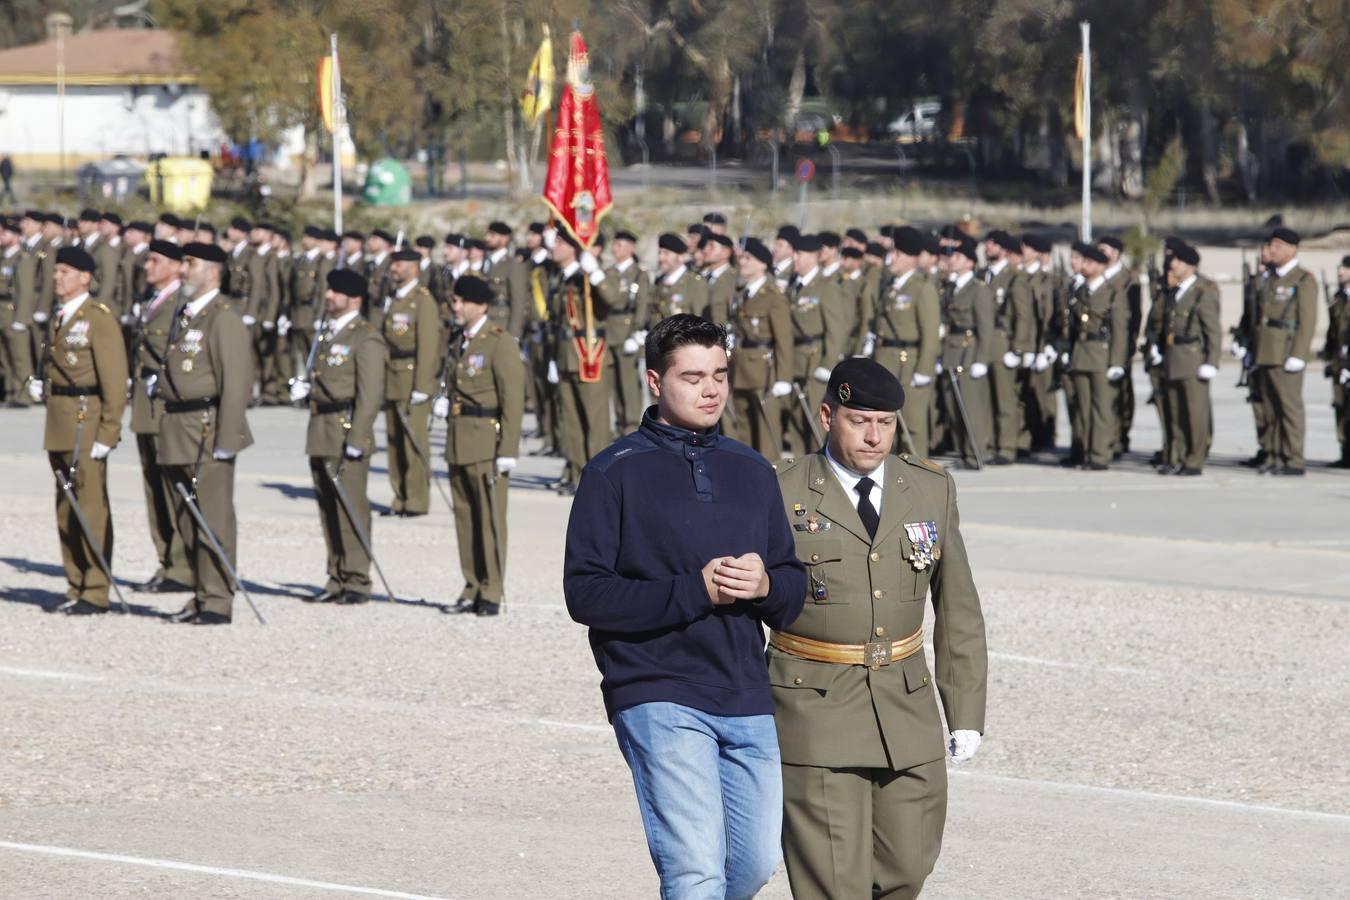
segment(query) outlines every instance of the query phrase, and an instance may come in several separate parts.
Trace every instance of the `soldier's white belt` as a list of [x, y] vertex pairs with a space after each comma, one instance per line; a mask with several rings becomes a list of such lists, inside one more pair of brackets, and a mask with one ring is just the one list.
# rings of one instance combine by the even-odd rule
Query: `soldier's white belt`
[[923, 630], [921, 628], [910, 636], [894, 641], [877, 640], [862, 644], [840, 644], [821, 641], [772, 630], [769, 640], [770, 645], [784, 653], [812, 661], [846, 665], [861, 665], [874, 669], [900, 661], [921, 652], [923, 645]]

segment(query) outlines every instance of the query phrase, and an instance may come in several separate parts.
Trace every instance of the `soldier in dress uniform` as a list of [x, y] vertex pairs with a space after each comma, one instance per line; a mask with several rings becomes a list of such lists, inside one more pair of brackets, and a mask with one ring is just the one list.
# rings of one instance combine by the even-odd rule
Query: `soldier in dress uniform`
[[1340, 468], [1350, 468], [1350, 255], [1343, 257], [1337, 270], [1337, 285], [1328, 298], [1329, 324], [1321, 358], [1326, 362], [1325, 375], [1332, 380], [1332, 399], [1337, 438], [1340, 445], [1340, 457], [1332, 466]]
[[254, 442], [245, 416], [252, 390], [253, 339], [220, 286], [229, 257], [216, 245], [192, 242], [182, 246], [185, 260], [184, 294], [176, 320], [171, 324], [165, 360], [153, 391], [162, 409], [155, 452], [172, 490], [176, 520], [193, 573], [194, 598], [180, 610], [165, 617], [170, 623], [212, 625], [231, 622], [235, 586], [177, 488], [180, 484], [195, 498], [197, 507], [232, 567], [237, 571], [237, 528], [234, 504], [236, 455]]
[[1163, 243], [1163, 265], [1161, 271], [1150, 272], [1150, 285], [1151, 303], [1145, 322], [1143, 332], [1145, 344], [1144, 363], [1152, 394], [1150, 402], [1155, 407], [1160, 423], [1161, 447], [1151, 460], [1152, 466], [1164, 474], [1178, 463], [1171, 446], [1172, 435], [1168, 387], [1164, 357], [1165, 339], [1164, 331], [1170, 325], [1170, 303], [1177, 286], [1173, 273], [1172, 262], [1175, 252], [1184, 242], [1174, 237], [1166, 237]]
[[528, 307], [532, 300], [529, 294], [527, 267], [512, 253], [510, 245], [512, 230], [505, 222], [494, 221], [489, 224], [484, 238], [485, 252], [482, 274], [491, 286], [497, 301], [491, 307], [489, 312], [494, 324], [503, 327], [519, 340], [523, 334]]
[[[544, 444], [536, 453], [540, 455], [557, 455], [559, 451], [557, 385], [548, 378], [553, 350], [550, 292], [557, 268], [545, 243], [546, 228], [542, 222], [532, 222], [526, 232], [526, 249], [529, 253], [525, 263], [530, 300], [527, 310], [524, 343], [524, 353], [527, 369], [527, 403], [533, 404], [539, 436]], [[638, 306], [638, 320], [645, 314], [646, 306]]]
[[41, 332], [46, 330], [38, 327], [47, 320], [47, 313], [37, 307], [42, 293], [40, 279], [47, 265], [45, 240], [42, 233], [45, 214], [37, 210], [28, 210], [19, 218], [18, 227], [20, 232], [19, 251], [8, 259], [13, 266], [13, 314], [4, 325], [0, 339], [3, 343], [7, 363], [6, 402], [10, 408], [26, 408], [31, 402], [26, 386], [33, 374], [36, 348], [41, 346]]
[[366, 315], [379, 330], [383, 311], [379, 300], [387, 296], [403, 282], [396, 280], [391, 271], [393, 249], [403, 249], [402, 247], [395, 248], [396, 237], [383, 229], [374, 229], [365, 241], [366, 261], [364, 272], [369, 284], [369, 294]]
[[366, 277], [368, 270], [368, 262], [364, 252], [366, 237], [364, 233], [354, 230], [346, 230], [341, 236], [338, 268], [350, 269]]
[[418, 235], [413, 243], [414, 247], [419, 253], [421, 257], [419, 264], [419, 283], [430, 292], [440, 308], [447, 306], [446, 289], [441, 277], [441, 268], [435, 264], [434, 255], [436, 243], [434, 238], [429, 235]]
[[1113, 442], [1113, 458], [1118, 459], [1129, 450], [1129, 434], [1132, 427], [1135, 403], [1131, 373], [1134, 351], [1138, 344], [1142, 328], [1142, 295], [1137, 280], [1123, 261], [1123, 242], [1118, 236], [1106, 235], [1098, 241], [1099, 248], [1106, 254], [1108, 261], [1105, 276], [1126, 311], [1126, 349], [1122, 377], [1110, 383], [1113, 400], [1113, 418], [1116, 424], [1117, 434]]
[[[308, 401], [310, 416], [305, 447], [310, 466], [327, 554], [325, 588], [306, 601], [360, 604], [369, 599], [371, 559], [359, 535], [373, 541], [367, 488], [370, 457], [375, 450], [374, 423], [385, 397], [386, 346], [378, 331], [360, 313], [369, 284], [364, 277], [351, 270], [328, 270], [324, 280], [324, 324], [310, 377], [294, 380], [289, 387], [292, 402]], [[352, 509], [345, 508], [333, 484], [336, 480]], [[352, 518], [359, 522], [359, 534]]]
[[794, 362], [796, 370], [794, 380], [806, 398], [805, 404], [789, 401], [786, 408], [784, 436], [790, 454], [798, 455], [809, 451], [815, 440], [807, 415], [817, 407], [832, 368], [850, 347], [851, 310], [847, 308], [838, 284], [822, 276], [819, 261], [822, 241], [815, 235], [798, 235], [794, 242], [794, 277], [788, 286], [787, 295], [794, 331]]
[[131, 429], [135, 436], [141, 466], [147, 515], [158, 564], [151, 577], [136, 588], [140, 591], [151, 593], [193, 591], [193, 571], [175, 517], [176, 496], [159, 462], [156, 445], [163, 408], [152, 396], [162, 375], [171, 330], [180, 305], [183, 268], [183, 249], [176, 244], [157, 239], [151, 241], [145, 254], [144, 276], [147, 288], [137, 305], [136, 330], [132, 343]]
[[767, 459], [777, 459], [783, 452], [779, 403], [791, 394], [791, 380], [795, 373], [791, 313], [786, 299], [769, 273], [773, 255], [759, 239], [748, 238], [738, 258], [739, 274], [743, 285], [733, 303], [729, 327], [730, 375], [729, 419], [734, 423], [736, 439], [752, 447]]
[[680, 313], [700, 314], [707, 308], [708, 292], [706, 281], [686, 265], [685, 255], [688, 251], [688, 245], [679, 235], [664, 232], [658, 239], [658, 266], [660, 275], [656, 283], [651, 307], [643, 316], [644, 327], [649, 328], [661, 320]]
[[801, 234], [795, 226], [783, 225], [778, 230], [771, 246], [772, 262], [771, 271], [780, 291], [787, 297], [789, 285], [794, 276], [794, 262], [796, 243]]
[[[941, 311], [937, 290], [919, 269], [919, 257], [923, 250], [923, 234], [912, 226], [902, 226], [892, 232], [894, 247], [891, 254], [890, 281], [885, 285], [867, 336], [874, 347], [871, 357], [906, 386], [905, 420], [916, 446], [901, 448], [920, 459], [929, 454], [929, 420], [935, 369], [941, 342], [939, 330]], [[897, 438], [903, 445], [902, 435], [897, 429]]]
[[80, 510], [92, 533], [87, 536], [63, 491], [57, 489], [56, 516], [67, 585], [65, 602], [49, 610], [76, 616], [106, 612], [109, 605], [109, 579], [98, 563], [92, 547], [97, 546], [105, 561], [113, 559], [113, 531], [106, 486], [106, 458], [119, 442], [126, 399], [127, 359], [119, 322], [106, 305], [96, 302], [89, 291], [98, 263], [82, 248], [64, 247], [55, 252], [54, 291], [60, 305], [50, 324], [40, 376], [27, 384], [31, 401], [40, 402], [47, 396], [44, 444], [52, 468], [64, 477], [74, 469], [73, 485]]
[[607, 280], [612, 284], [616, 299], [605, 322], [607, 346], [613, 371], [613, 389], [616, 429], [622, 435], [638, 428], [643, 413], [641, 385], [642, 373], [638, 370], [642, 341], [637, 335], [644, 331], [638, 315], [647, 308], [651, 295], [651, 281], [635, 255], [637, 236], [629, 231], [621, 230], [615, 233], [612, 243], [613, 262], [606, 270]]
[[1031, 306], [1031, 295], [1021, 272], [1022, 242], [1005, 231], [995, 229], [986, 237], [985, 250], [989, 264], [986, 274], [986, 282], [994, 296], [995, 315], [991, 349], [990, 385], [993, 413], [989, 463], [993, 465], [1009, 465], [1015, 461], [1023, 421], [1020, 407], [1021, 379], [1024, 357], [1029, 367], [1034, 357], [1034, 316]]
[[[993, 294], [974, 273], [978, 252], [974, 239], [966, 238], [949, 249], [946, 259], [949, 282], [942, 303], [942, 321], [945, 331], [937, 375], [944, 375], [942, 391], [948, 421], [956, 436], [956, 444], [965, 466], [969, 468], [976, 466], [975, 449], [986, 446], [992, 431], [990, 394], [985, 380], [991, 360], [995, 312]], [[956, 380], [968, 419], [962, 423], [952, 379]]]
[[119, 269], [119, 294], [123, 299], [123, 327], [130, 343], [140, 328], [137, 319], [139, 312], [138, 306], [145, 296], [147, 288], [145, 270], [153, 227], [147, 222], [137, 220], [127, 224], [124, 233], [123, 249]]
[[248, 237], [250, 247], [248, 304], [242, 320], [253, 329], [259, 400], [263, 405], [281, 405], [285, 402], [281, 380], [277, 368], [277, 324], [282, 302], [280, 270], [272, 242], [276, 227], [270, 223], [258, 222], [253, 225]]
[[389, 474], [395, 500], [387, 514], [408, 517], [427, 514], [429, 506], [430, 477], [429, 402], [434, 391], [441, 357], [441, 327], [435, 301], [418, 280], [420, 255], [413, 249], [403, 249], [390, 254], [389, 281], [395, 288], [381, 303], [380, 329], [389, 351], [385, 384], [385, 417]]
[[491, 285], [468, 275], [454, 282], [452, 300], [457, 327], [451, 338], [443, 393], [434, 402], [433, 413], [447, 422], [446, 459], [448, 463], [461, 570], [466, 584], [454, 608], [482, 616], [497, 616], [504, 601], [504, 577], [507, 549], [507, 508], [509, 477], [518, 459], [524, 403], [525, 372], [518, 341], [505, 328], [492, 324], [488, 312], [495, 299]]
[[1032, 340], [1033, 356], [1023, 395], [1027, 450], [1031, 452], [1053, 449], [1055, 440], [1055, 424], [1058, 406], [1054, 390], [1054, 375], [1047, 350], [1050, 339], [1050, 330], [1054, 309], [1054, 289], [1051, 262], [1052, 242], [1043, 235], [1025, 234], [1022, 239], [1024, 251], [1023, 277], [1029, 294], [1034, 331]]
[[[802, 612], [791, 625], [771, 632], [767, 653], [782, 763], [784, 804], [783, 849], [792, 894], [796, 899], [918, 896], [938, 857], [945, 823], [948, 755], [958, 764], [969, 760], [980, 746], [985, 721], [987, 656], [984, 620], [959, 526], [955, 482], [934, 462], [890, 454], [905, 393], [894, 375], [870, 359], [848, 359], [835, 367], [820, 414], [827, 445], [811, 455], [777, 466], [786, 515], [792, 524], [797, 557], [808, 569], [808, 591]], [[923, 654], [925, 601], [932, 597], [936, 665], [930, 673]], [[936, 703], [940, 698], [950, 736], [945, 738]]]
[[1083, 282], [1075, 291], [1068, 313], [1070, 347], [1064, 364], [1072, 379], [1077, 425], [1075, 429], [1083, 446], [1083, 469], [1098, 471], [1108, 469], [1118, 430], [1115, 420], [1114, 393], [1109, 386], [1123, 377], [1128, 337], [1128, 311], [1124, 297], [1106, 281], [1107, 256], [1098, 246], [1080, 243], [1075, 245]]
[[320, 278], [320, 268], [324, 255], [320, 240], [322, 229], [313, 225], [307, 225], [302, 231], [300, 252], [293, 261], [289, 291], [291, 301], [288, 316], [290, 323], [288, 337], [302, 365], [307, 360], [326, 287], [326, 280]]
[[1219, 288], [1213, 281], [1197, 273], [1201, 257], [1194, 247], [1180, 242], [1174, 248], [1170, 265], [1172, 282], [1176, 287], [1166, 295], [1159, 331], [1161, 364], [1167, 392], [1165, 407], [1168, 421], [1167, 454], [1159, 470], [1161, 474], [1201, 476], [1211, 439], [1211, 411], [1210, 384], [1217, 374], [1222, 341]]
[[104, 223], [104, 215], [97, 210], [85, 209], [80, 214], [77, 227], [80, 236], [79, 245], [94, 258], [96, 266], [90, 286], [90, 294], [92, 299], [108, 308], [116, 317], [120, 317], [117, 292], [120, 254], [103, 233], [101, 227]]
[[21, 227], [17, 219], [0, 215], [0, 375], [3, 379], [3, 395], [0, 400], [6, 400], [18, 393], [26, 395], [25, 384], [32, 373], [29, 363], [29, 340], [26, 323], [20, 323], [20, 327], [16, 329], [18, 302], [18, 272], [24, 258]]
[[287, 387], [296, 377], [295, 342], [292, 337], [293, 315], [295, 300], [293, 292], [296, 257], [293, 252], [291, 231], [283, 227], [275, 227], [272, 237], [273, 256], [275, 260], [278, 294], [278, 312], [276, 318], [274, 378], [277, 384], [270, 398], [272, 402], [283, 403]]
[[703, 276], [708, 286], [706, 307], [700, 316], [723, 326], [729, 320], [730, 310], [736, 290], [736, 272], [732, 264], [733, 246], [731, 239], [723, 233], [709, 232], [702, 241], [704, 263]]

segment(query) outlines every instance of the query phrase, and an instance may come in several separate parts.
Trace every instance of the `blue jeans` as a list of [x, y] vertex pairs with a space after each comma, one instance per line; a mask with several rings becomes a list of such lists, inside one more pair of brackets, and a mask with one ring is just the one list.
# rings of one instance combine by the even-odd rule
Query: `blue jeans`
[[650, 853], [660, 879], [662, 900], [739, 900], [753, 897], [771, 876], [781, 854], [782, 798], [781, 762], [773, 716], [722, 717], [670, 702], [654, 702], [623, 709], [612, 720], [619, 746], [631, 770]]

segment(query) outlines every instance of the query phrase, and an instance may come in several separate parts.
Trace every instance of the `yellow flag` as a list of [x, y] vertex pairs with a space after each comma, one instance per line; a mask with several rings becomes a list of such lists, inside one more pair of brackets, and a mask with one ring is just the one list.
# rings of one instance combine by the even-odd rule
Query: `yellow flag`
[[553, 54], [548, 25], [543, 25], [544, 35], [538, 50], [531, 63], [520, 99], [522, 114], [527, 127], [534, 127], [544, 113], [551, 105], [554, 79]]
[[1073, 109], [1075, 134], [1077, 139], [1081, 141], [1084, 136], [1086, 113], [1086, 105], [1089, 101], [1084, 92], [1085, 71], [1083, 55], [1079, 53], [1077, 61], [1077, 66], [1074, 85], [1074, 105]]

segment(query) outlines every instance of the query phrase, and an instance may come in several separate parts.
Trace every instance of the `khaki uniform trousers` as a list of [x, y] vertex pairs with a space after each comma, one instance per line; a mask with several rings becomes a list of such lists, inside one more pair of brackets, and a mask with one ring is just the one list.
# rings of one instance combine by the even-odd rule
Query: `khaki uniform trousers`
[[976, 460], [971, 448], [971, 438], [975, 447], [983, 448], [987, 446], [992, 434], [992, 409], [988, 375], [981, 379], [973, 379], [968, 368], [956, 376], [973, 435], [967, 435], [952, 386], [950, 370], [946, 370], [940, 375], [948, 421], [952, 433], [954, 448], [968, 466], [973, 465]]
[[393, 401], [385, 404], [385, 420], [387, 440], [388, 473], [394, 496], [391, 509], [396, 513], [425, 514], [429, 511], [430, 471], [427, 461], [417, 448], [426, 453], [430, 452], [429, 430], [430, 402], [408, 406], [405, 415], [412, 433], [405, 431]]
[[509, 476], [497, 474], [495, 459], [466, 465], [449, 465], [449, 476], [461, 570], [465, 583], [463, 597], [501, 603], [504, 597], [504, 572], [507, 544], [507, 519], [506, 514]]
[[784, 764], [783, 769], [784, 807], [783, 853], [794, 900], [844, 900], [848, 898], [880, 898], [902, 900], [918, 896], [939, 855], [947, 808], [947, 775], [945, 758], [900, 771], [885, 769], [835, 769]]
[[619, 347], [608, 346], [612, 371], [609, 375], [613, 388], [615, 429], [619, 435], [626, 434], [636, 429], [640, 425], [643, 413], [641, 383], [642, 377], [638, 370], [638, 361], [640, 357], [636, 355], [624, 355], [621, 343]]
[[158, 564], [156, 575], [186, 585], [192, 585], [193, 576], [185, 545], [176, 525], [174, 506], [176, 494], [157, 461], [156, 439], [154, 434], [136, 434], [136, 441], [142, 472], [147, 515]]
[[[97, 562], [89, 542], [85, 538], [79, 522], [64, 491], [56, 487], [56, 516], [63, 566], [67, 581], [66, 600], [82, 600], [104, 608], [109, 606], [109, 581]], [[106, 483], [106, 461], [95, 461], [89, 456], [89, 447], [83, 447], [73, 486], [80, 508], [92, 532], [92, 540], [110, 563], [112, 558], [114, 533], [109, 507]], [[68, 472], [73, 459], [73, 452], [48, 452], [51, 468], [64, 473]]]
[[609, 406], [610, 387], [607, 370], [603, 370], [600, 381], [593, 383], [582, 382], [577, 372], [562, 373], [558, 387], [560, 448], [568, 464], [571, 480], [576, 481], [586, 463], [610, 443], [611, 433]]
[[1071, 372], [1074, 397], [1075, 430], [1082, 445], [1085, 463], [1108, 465], [1111, 460], [1113, 444], [1117, 436], [1116, 427], [1113, 422], [1113, 402], [1114, 394], [1105, 372]]
[[1209, 383], [1193, 377], [1167, 381], [1164, 407], [1167, 418], [1165, 461], [1171, 464], [1179, 464], [1186, 468], [1203, 469], [1210, 442], [1210, 392]]
[[367, 539], [373, 540], [371, 513], [367, 493], [369, 458], [367, 454], [358, 460], [329, 457], [310, 457], [310, 466], [327, 553], [325, 592], [335, 593], [345, 591], [365, 595], [370, 593], [370, 559], [325, 469], [334, 473]]
[[[750, 446], [768, 460], [775, 461], [783, 456], [782, 435], [780, 429], [781, 415], [780, 404], [784, 401], [774, 398], [766, 389], [762, 394], [756, 391], [733, 389], [727, 406], [734, 415], [736, 439]], [[730, 417], [724, 414], [723, 419], [724, 424]]]
[[1015, 460], [1022, 419], [1020, 400], [1020, 382], [1022, 370], [1018, 368], [1008, 369], [1003, 362], [1003, 356], [1010, 346], [1008, 336], [998, 331], [993, 342], [994, 350], [988, 374], [992, 413], [992, 430], [988, 448], [994, 456], [1009, 460]]
[[0, 367], [3, 371], [5, 382], [5, 395], [4, 400], [19, 403], [26, 406], [31, 404], [26, 389], [27, 380], [33, 375], [33, 362], [31, 336], [32, 327], [25, 331], [16, 331], [11, 327], [14, 315], [12, 311], [0, 311]]
[[1269, 455], [1266, 462], [1285, 467], [1305, 469], [1304, 449], [1305, 415], [1303, 396], [1304, 372], [1289, 373], [1277, 366], [1260, 366], [1252, 373], [1260, 379], [1260, 399], [1267, 430], [1267, 444], [1263, 444]]
[[[197, 612], [209, 612], [231, 617], [234, 595], [234, 586], [205, 534], [201, 533], [186, 503], [175, 487], [181, 483], [191, 492], [194, 466], [164, 466], [163, 471], [173, 493], [178, 532], [183, 538], [187, 556], [193, 569], [194, 605]], [[208, 450], [198, 472], [196, 500], [201, 514], [225, 552], [230, 566], [237, 571], [237, 526], [233, 497], [235, 474], [235, 460], [224, 461], [212, 459]]]

